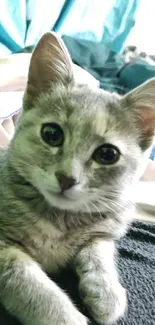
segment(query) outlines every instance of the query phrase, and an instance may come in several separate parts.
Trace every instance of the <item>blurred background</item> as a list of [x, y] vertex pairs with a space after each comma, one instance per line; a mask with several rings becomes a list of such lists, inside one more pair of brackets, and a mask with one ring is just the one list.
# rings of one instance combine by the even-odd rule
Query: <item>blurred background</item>
[[88, 40], [103, 42], [112, 50], [119, 52], [123, 51], [124, 47], [128, 45], [136, 45], [141, 51], [145, 51], [149, 54], [155, 54], [155, 44], [154, 40], [155, 22], [154, 16], [155, 10], [155, 0], [110, 0], [106, 1], [96, 0], [12, 0], [1, 0], [0, 5], [0, 56], [19, 51], [28, 46], [34, 45], [45, 31], [50, 30], [54, 30], [61, 35], [69, 35]]
[[[26, 84], [29, 62], [32, 50], [42, 35], [47, 31], [52, 30], [56, 32], [61, 36], [67, 47], [73, 61], [76, 65], [85, 70], [79, 70], [79, 74], [84, 78], [83, 71], [89, 72], [95, 79], [96, 85], [110, 91], [116, 91], [121, 94], [124, 94], [150, 78], [155, 76], [155, 43], [154, 39], [155, 27], [155, 0], [63, 0], [0, 0], [0, 132], [7, 131], [7, 137], [6, 144], [12, 136], [14, 128], [12, 118], [20, 111], [22, 104], [22, 95]], [[149, 168], [144, 176], [144, 180], [155, 180], [155, 146], [150, 153]]]

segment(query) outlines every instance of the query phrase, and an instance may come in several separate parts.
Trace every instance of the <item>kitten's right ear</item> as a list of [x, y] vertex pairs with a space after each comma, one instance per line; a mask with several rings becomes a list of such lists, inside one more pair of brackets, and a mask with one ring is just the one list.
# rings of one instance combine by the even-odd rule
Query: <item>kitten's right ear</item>
[[39, 96], [41, 92], [47, 91], [51, 88], [54, 83], [60, 83], [66, 86], [74, 81], [72, 63], [70, 56], [66, 47], [60, 37], [56, 33], [52, 32], [47, 32], [49, 33], [44, 34], [38, 43], [32, 54], [31, 58], [30, 63], [27, 86], [25, 94], [25, 98], [29, 103], [33, 103], [35, 99]]
[[134, 107], [134, 111], [136, 115], [137, 122], [137, 126], [138, 126], [141, 133], [142, 138], [141, 139], [141, 146], [143, 149], [147, 149], [150, 145], [152, 142], [153, 138], [155, 134], [155, 78], [152, 78], [139, 86], [124, 96], [121, 100], [122, 105], [128, 108], [128, 110], [132, 110]]

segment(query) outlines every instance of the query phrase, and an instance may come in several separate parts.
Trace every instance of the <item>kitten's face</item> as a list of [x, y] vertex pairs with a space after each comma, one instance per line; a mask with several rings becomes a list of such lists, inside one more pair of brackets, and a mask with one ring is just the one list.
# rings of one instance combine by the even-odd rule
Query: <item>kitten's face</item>
[[[37, 188], [51, 205], [61, 209], [81, 211], [106, 211], [109, 196], [113, 201], [121, 195], [121, 191], [133, 180], [133, 174], [137, 167], [140, 154], [140, 148], [138, 144], [138, 137], [133, 122], [132, 115], [125, 109], [123, 113], [120, 104], [120, 98], [115, 94], [111, 94], [98, 89], [94, 90], [86, 86], [75, 86], [67, 88], [59, 86], [48, 94], [44, 95], [38, 100], [33, 108], [25, 112], [22, 116], [12, 145], [14, 148], [16, 164], [22, 175]], [[63, 178], [67, 176], [67, 181]]]
[[126, 190], [135, 178], [142, 162], [143, 152], [149, 145], [149, 141], [152, 137], [155, 126], [155, 100], [154, 96], [155, 78], [139, 87], [121, 99], [118, 95], [110, 93], [84, 85], [78, 85], [74, 76], [73, 66], [68, 52], [63, 43], [55, 33], [46, 33], [39, 42], [31, 58], [28, 80], [23, 106], [23, 113], [21, 117], [13, 140], [10, 149], [12, 163], [18, 172], [43, 195], [50, 205], [64, 210], [96, 212], [118, 211], [118, 207], [125, 203], [123, 196]]

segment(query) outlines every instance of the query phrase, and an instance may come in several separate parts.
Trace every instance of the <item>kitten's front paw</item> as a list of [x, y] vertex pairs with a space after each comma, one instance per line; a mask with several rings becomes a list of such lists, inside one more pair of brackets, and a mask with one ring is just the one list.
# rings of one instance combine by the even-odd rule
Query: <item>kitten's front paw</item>
[[68, 311], [68, 316], [65, 322], [66, 323], [60, 324], [63, 325], [88, 325], [88, 323], [86, 317], [82, 314], [80, 312], [76, 311], [76, 313], [74, 313], [71, 315], [70, 316]]
[[46, 314], [42, 313], [34, 317], [31, 317], [31, 319], [26, 319], [26, 320], [23, 325], [88, 325], [87, 318], [81, 313], [78, 310], [67, 298], [67, 301], [62, 299], [58, 300], [60, 304], [55, 304], [55, 308], [51, 307], [51, 311], [50, 309], [48, 314], [48, 311]]
[[30, 324], [29, 322], [23, 323], [26, 325], [67, 325], [88, 325], [88, 323], [86, 317], [82, 314], [75, 308], [69, 308], [66, 305], [67, 308], [64, 309], [64, 305], [62, 308], [60, 307], [61, 308], [59, 314], [58, 312], [54, 313], [54, 311], [47, 320], [47, 315], [44, 316], [38, 320], [38, 319], [33, 321], [32, 319]]
[[94, 319], [96, 321], [100, 324], [112, 324], [116, 322], [124, 313], [126, 308], [127, 299], [126, 298], [126, 292], [125, 290], [118, 281], [115, 283], [103, 282], [100, 277], [91, 279], [86, 277], [80, 282], [80, 289], [81, 295], [86, 306], [87, 306], [88, 310]]
[[73, 306], [71, 307], [73, 308], [67, 308], [67, 306], [66, 305], [65, 312], [59, 316], [56, 324], [52, 322], [52, 324], [50, 325], [88, 325], [88, 323], [86, 317], [82, 314]]

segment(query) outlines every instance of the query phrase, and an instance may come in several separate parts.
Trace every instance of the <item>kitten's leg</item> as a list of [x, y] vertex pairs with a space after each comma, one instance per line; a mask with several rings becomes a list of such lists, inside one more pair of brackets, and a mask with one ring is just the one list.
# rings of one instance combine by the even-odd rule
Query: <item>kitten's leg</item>
[[124, 314], [126, 305], [126, 294], [124, 289], [121, 285], [119, 281], [117, 272], [114, 261], [114, 243], [111, 241], [104, 241], [98, 240], [89, 246], [82, 249], [76, 257], [74, 266], [75, 264], [76, 271], [80, 278], [80, 282], [79, 287], [82, 298], [90, 313], [96, 321], [100, 323], [111, 324]]
[[74, 306], [68, 297], [55, 283], [50, 280], [42, 270], [37, 263], [36, 263], [26, 254], [15, 247], [6, 247], [4, 243], [0, 243], [0, 300], [7, 310], [14, 315], [21, 321], [23, 325], [87, 325], [86, 319]]

